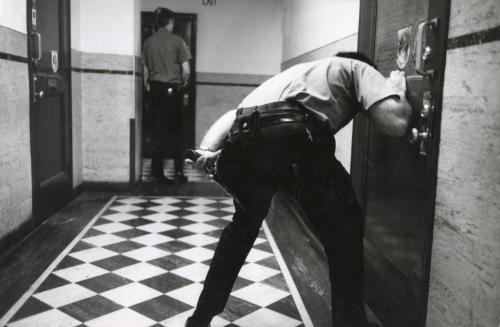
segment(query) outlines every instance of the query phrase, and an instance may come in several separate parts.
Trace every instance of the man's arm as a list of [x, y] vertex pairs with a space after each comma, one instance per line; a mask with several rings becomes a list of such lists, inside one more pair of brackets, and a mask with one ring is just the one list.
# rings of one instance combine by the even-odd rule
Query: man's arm
[[190, 73], [191, 72], [190, 69], [189, 61], [184, 61], [181, 65], [182, 73], [183, 87], [187, 86], [187, 85], [189, 81]]
[[408, 128], [410, 117], [411, 119], [412, 109], [405, 96], [406, 90], [406, 84], [404, 72], [393, 71], [387, 81], [398, 94], [400, 99], [391, 97], [384, 99], [372, 105], [368, 111], [368, 116], [380, 133], [390, 136], [400, 137], [404, 136]]
[[235, 119], [236, 115], [236, 109], [227, 112], [216, 121], [209, 129], [202, 140], [200, 145], [200, 149], [195, 150], [201, 155], [195, 162], [192, 162], [192, 167], [194, 168], [201, 169], [205, 167], [208, 162], [215, 161], [220, 153], [220, 149], [224, 140], [230, 129]]

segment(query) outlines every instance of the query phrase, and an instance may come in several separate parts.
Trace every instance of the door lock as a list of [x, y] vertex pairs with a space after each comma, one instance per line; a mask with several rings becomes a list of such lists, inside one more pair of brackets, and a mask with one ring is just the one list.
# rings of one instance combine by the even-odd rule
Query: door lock
[[423, 92], [422, 104], [422, 108], [420, 114], [420, 118], [418, 122], [418, 126], [422, 129], [420, 130], [416, 127], [411, 129], [408, 135], [408, 139], [409, 143], [413, 144], [420, 143], [420, 148], [419, 153], [424, 156], [428, 154], [429, 141], [432, 135], [431, 134], [432, 123], [433, 117], [434, 105], [432, 101], [432, 93], [428, 91]]
[[431, 35], [436, 33], [438, 29], [438, 18], [433, 19], [422, 23], [418, 26], [416, 41], [416, 59], [415, 68], [417, 73], [424, 76], [428, 76], [432, 78], [434, 75], [434, 69], [428, 69], [424, 66], [430, 61], [433, 51], [433, 47], [431, 45], [433, 40], [431, 40]]
[[413, 144], [414, 144], [420, 141], [425, 141], [429, 138], [429, 134], [428, 130], [421, 132], [416, 128], [412, 128], [409, 135], [409, 142]]

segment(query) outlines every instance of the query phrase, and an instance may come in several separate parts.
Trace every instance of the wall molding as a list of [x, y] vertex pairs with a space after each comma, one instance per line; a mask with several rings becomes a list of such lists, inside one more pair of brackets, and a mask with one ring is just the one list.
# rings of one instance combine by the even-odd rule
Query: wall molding
[[271, 75], [253, 74], [224, 73], [202, 72], [196, 72], [196, 84], [199, 85], [229, 86], [238, 87], [256, 87], [263, 83], [266, 80], [271, 77]]
[[449, 50], [482, 44], [496, 41], [500, 40], [500, 26], [495, 26], [497, 27], [482, 30], [451, 38], [448, 39], [447, 44], [447, 50]]
[[8, 53], [2, 52], [0, 52], [0, 59], [16, 62], [23, 63], [28, 63], [28, 59], [25, 57], [20, 56]]

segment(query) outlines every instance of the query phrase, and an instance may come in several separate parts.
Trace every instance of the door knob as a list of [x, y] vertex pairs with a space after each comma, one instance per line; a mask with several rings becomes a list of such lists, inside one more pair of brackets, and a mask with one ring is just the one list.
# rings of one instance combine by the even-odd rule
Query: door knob
[[421, 132], [416, 128], [412, 128], [411, 130], [408, 138], [410, 143], [414, 144], [420, 141], [426, 141], [429, 136], [428, 130]]
[[35, 97], [37, 97], [39, 99], [43, 98], [45, 96], [45, 92], [43, 91], [38, 91], [40, 92], [35, 92]]

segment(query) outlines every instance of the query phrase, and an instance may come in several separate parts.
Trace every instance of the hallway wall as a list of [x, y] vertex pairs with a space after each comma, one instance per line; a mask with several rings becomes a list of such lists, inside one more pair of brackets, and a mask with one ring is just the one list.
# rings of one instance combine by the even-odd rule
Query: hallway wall
[[31, 167], [30, 137], [29, 96], [29, 87], [27, 57], [26, 12], [26, 2], [10, 0], [1, 2], [0, 9], [0, 94], [2, 98], [0, 102], [0, 239], [7, 235], [29, 219], [32, 213], [32, 190]]
[[97, 0], [75, 0], [71, 2], [72, 22], [72, 71], [73, 89], [74, 155], [75, 185], [85, 182], [129, 182], [133, 175], [137, 176], [137, 170], [132, 171], [134, 167], [138, 167], [137, 148], [130, 145], [140, 144], [136, 138], [131, 141], [132, 129], [136, 128], [141, 101], [135, 100], [141, 96], [136, 90], [141, 74], [136, 59], [139, 52], [136, 40], [136, 14], [137, 0], [109, 0], [105, 2]]
[[[284, 2], [285, 11], [283, 23], [282, 70], [299, 63], [323, 58], [331, 56], [340, 51], [357, 51], [357, 38], [359, 15], [359, 0], [290, 0]], [[337, 133], [335, 137], [337, 145], [336, 156], [348, 171], [350, 170], [352, 135], [352, 122]]]
[[[444, 89], [435, 219], [430, 282], [427, 326], [437, 327], [454, 326], [460, 327], [479, 326], [498, 326], [500, 317], [500, 201], [500, 141], [500, 95], [497, 88], [500, 83], [500, 42], [497, 37], [500, 24], [500, 2], [496, 0], [451, 0], [449, 35]], [[466, 46], [464, 42], [474, 36], [478, 40], [480, 35], [466, 35], [497, 27], [496, 41]]]
[[180, 13], [192, 13], [197, 14], [197, 40], [196, 79], [197, 83], [195, 140], [198, 145], [206, 131], [219, 116], [228, 110], [235, 108], [245, 96], [266, 79], [272, 75], [280, 71], [282, 31], [283, 0], [218, 0], [215, 6], [203, 6], [202, 1], [184, 0], [143, 0], [141, 11], [154, 11], [158, 6], [166, 7]]

